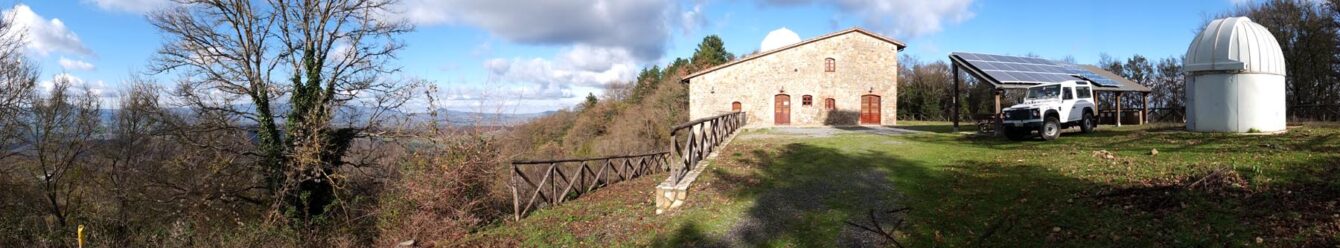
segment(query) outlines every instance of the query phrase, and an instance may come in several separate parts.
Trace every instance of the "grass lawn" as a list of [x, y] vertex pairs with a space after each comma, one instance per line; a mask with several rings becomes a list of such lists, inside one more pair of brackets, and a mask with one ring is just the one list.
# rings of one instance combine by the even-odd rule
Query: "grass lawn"
[[[652, 215], [651, 192], [660, 175], [617, 184], [561, 206], [544, 209], [518, 222], [499, 223], [454, 243], [465, 245], [585, 246], [788, 246], [811, 247], [852, 246], [891, 246], [890, 236], [903, 246], [923, 247], [954, 246], [1136, 246], [1336, 246], [1340, 240], [1340, 153], [1340, 125], [1306, 123], [1278, 136], [1188, 133], [1175, 126], [1104, 126], [1092, 134], [1065, 133], [1058, 141], [1011, 142], [1002, 138], [978, 138], [948, 133], [949, 123], [903, 122], [902, 126], [933, 133], [891, 136], [859, 133], [843, 133], [823, 136], [781, 135], [769, 130], [747, 130], [719, 155], [691, 190], [688, 204], [670, 214]], [[857, 228], [857, 224], [874, 230], [877, 222], [888, 236]]]

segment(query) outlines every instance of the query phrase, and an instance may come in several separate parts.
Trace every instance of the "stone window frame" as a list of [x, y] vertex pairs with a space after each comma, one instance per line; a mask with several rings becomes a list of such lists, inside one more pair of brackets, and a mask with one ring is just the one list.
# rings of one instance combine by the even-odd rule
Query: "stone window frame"
[[813, 98], [811, 95], [803, 95], [802, 98], [802, 105], [807, 107], [812, 106]]
[[836, 68], [836, 63], [834, 58], [830, 57], [829, 57], [825, 59], [825, 72], [835, 72]]

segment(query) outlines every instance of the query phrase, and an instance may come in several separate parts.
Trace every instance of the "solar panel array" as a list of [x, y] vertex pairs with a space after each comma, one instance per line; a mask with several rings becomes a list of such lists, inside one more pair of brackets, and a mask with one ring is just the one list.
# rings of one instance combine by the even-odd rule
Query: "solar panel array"
[[1029, 84], [1052, 83], [1070, 80], [1087, 80], [1104, 87], [1116, 87], [1120, 86], [1118, 82], [1110, 78], [1092, 72], [1073, 64], [1037, 58], [986, 54], [956, 52], [951, 54], [957, 56], [972, 66], [978, 69], [992, 78], [1002, 83]]

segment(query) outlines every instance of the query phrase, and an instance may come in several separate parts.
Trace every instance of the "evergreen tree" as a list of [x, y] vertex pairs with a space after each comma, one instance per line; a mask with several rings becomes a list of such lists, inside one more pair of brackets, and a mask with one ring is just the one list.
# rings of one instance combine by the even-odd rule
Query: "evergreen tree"
[[734, 57], [734, 55], [725, 50], [723, 41], [716, 35], [710, 35], [705, 37], [696, 50], [692, 58], [693, 71], [701, 70], [725, 63]]
[[595, 106], [597, 104], [598, 100], [593, 94], [594, 93], [588, 93], [588, 95], [583, 105], [583, 110], [588, 110]]
[[652, 92], [663, 78], [665, 73], [664, 74], [658, 65], [650, 68], [645, 68], [641, 71], [636, 79], [634, 87], [629, 99], [633, 102], [640, 102], [643, 97]]

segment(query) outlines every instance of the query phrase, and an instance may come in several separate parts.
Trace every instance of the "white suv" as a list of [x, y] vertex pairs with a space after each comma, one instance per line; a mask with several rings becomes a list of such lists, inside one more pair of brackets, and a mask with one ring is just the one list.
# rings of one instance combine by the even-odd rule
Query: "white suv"
[[1092, 132], [1096, 127], [1096, 105], [1093, 97], [1092, 86], [1089, 82], [1073, 80], [1056, 83], [1050, 83], [1033, 86], [1028, 88], [1027, 94], [1023, 102], [1003, 110], [1002, 123], [1004, 134], [1012, 140], [1023, 140], [1031, 137], [1034, 130], [1045, 140], [1053, 140], [1059, 137], [1061, 129], [1077, 126], [1085, 133]]

